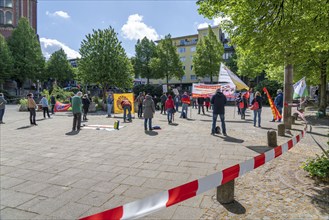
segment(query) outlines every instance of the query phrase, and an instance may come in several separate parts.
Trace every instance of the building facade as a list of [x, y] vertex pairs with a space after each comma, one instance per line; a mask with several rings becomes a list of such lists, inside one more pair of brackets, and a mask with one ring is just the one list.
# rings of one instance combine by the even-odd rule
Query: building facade
[[6, 38], [7, 38], [12, 35], [11, 34], [13, 30], [17, 27], [19, 19], [23, 17], [27, 18], [30, 24], [35, 31], [36, 34], [37, 32], [37, 0], [0, 0], [0, 33]]
[[[196, 76], [193, 67], [193, 57], [196, 52], [196, 47], [198, 40], [208, 35], [208, 27], [204, 28], [198, 29], [198, 33], [193, 35], [189, 35], [185, 36], [172, 38], [173, 43], [177, 48], [177, 52], [179, 55], [180, 59], [183, 64], [183, 68], [185, 73], [182, 79], [177, 79], [173, 78], [169, 80], [169, 84], [190, 86], [194, 83], [202, 82], [203, 83], [210, 83], [210, 77], [201, 78]], [[225, 38], [225, 34], [222, 31], [219, 26], [213, 26], [212, 30], [216, 36], [216, 37], [222, 44], [224, 48], [224, 52], [223, 57], [224, 61], [228, 59], [233, 55], [234, 51], [234, 47], [228, 45], [228, 39]], [[162, 84], [166, 83], [166, 79], [157, 80], [153, 79], [149, 81], [152, 84]], [[212, 78], [214, 83], [218, 80], [218, 76]]]

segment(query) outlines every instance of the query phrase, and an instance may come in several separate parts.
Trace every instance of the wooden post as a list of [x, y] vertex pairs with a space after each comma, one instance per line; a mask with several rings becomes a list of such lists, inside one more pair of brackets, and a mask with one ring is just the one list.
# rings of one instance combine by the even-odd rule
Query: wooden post
[[291, 116], [287, 119], [290, 121], [288, 122], [292, 124], [290, 125], [295, 124], [295, 117], [293, 116]]
[[276, 131], [272, 130], [271, 130], [267, 132], [267, 137], [268, 147], [276, 147], [277, 145], [277, 138]]
[[279, 124], [278, 127], [278, 136], [285, 136], [285, 125], [283, 124]]
[[283, 113], [284, 111], [283, 117], [285, 126], [287, 129], [291, 129], [291, 125], [289, 119], [289, 118], [291, 115], [291, 106], [286, 106], [286, 104], [291, 104], [293, 99], [293, 67], [291, 64], [287, 64], [285, 67], [284, 76], [284, 106]]
[[221, 203], [221, 204], [225, 204], [232, 203], [234, 200], [234, 190], [235, 180], [233, 180], [228, 182], [223, 185], [221, 185], [217, 187], [217, 201]]

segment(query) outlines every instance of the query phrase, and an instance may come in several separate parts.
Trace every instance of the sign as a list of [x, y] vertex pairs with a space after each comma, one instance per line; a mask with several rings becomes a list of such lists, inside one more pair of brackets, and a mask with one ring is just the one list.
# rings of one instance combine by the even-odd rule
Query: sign
[[167, 84], [163, 84], [165, 85], [162, 85], [163, 93], [167, 93], [168, 91]]
[[234, 100], [235, 85], [230, 83], [212, 84], [201, 84], [193, 83], [192, 90], [192, 97], [195, 98], [202, 97], [204, 98], [213, 96], [216, 92], [217, 89], [220, 89], [225, 96], [229, 99], [233, 98]]
[[130, 102], [131, 106], [131, 114], [134, 114], [134, 97], [133, 93], [124, 93], [120, 94], [113, 94], [114, 101], [113, 106], [114, 104], [114, 112], [115, 114], [119, 113], [123, 113], [123, 109], [121, 105], [121, 102], [126, 99], [127, 100]]
[[175, 95], [179, 95], [178, 89], [173, 89], [173, 91]]

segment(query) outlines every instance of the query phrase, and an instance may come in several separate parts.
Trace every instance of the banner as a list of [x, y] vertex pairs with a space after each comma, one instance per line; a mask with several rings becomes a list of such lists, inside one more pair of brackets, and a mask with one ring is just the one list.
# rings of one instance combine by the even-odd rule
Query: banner
[[293, 99], [297, 99], [308, 96], [308, 94], [309, 96], [308, 91], [306, 87], [306, 83], [305, 78], [304, 76], [303, 78], [293, 85], [294, 89]]
[[280, 114], [275, 105], [266, 87], [264, 87], [263, 90], [266, 94], [271, 108], [274, 120], [277, 120], [282, 118], [281, 114]]
[[163, 84], [165, 85], [162, 85], [163, 93], [167, 93], [168, 91], [168, 89], [167, 84]]
[[113, 94], [114, 102], [114, 112], [115, 114], [119, 113], [123, 113], [123, 109], [121, 105], [121, 102], [125, 99], [126, 99], [130, 102], [131, 106], [131, 114], [134, 114], [134, 97], [133, 93], [124, 93], [120, 94]]
[[236, 75], [230, 70], [222, 63], [221, 63], [218, 80], [219, 83], [230, 83], [235, 85], [237, 90], [241, 90], [244, 89], [249, 90], [249, 87]]
[[233, 98], [234, 100], [235, 85], [230, 83], [212, 84], [193, 83], [192, 88], [192, 97], [195, 98], [202, 97], [204, 98], [213, 96], [216, 92], [217, 89], [220, 89], [225, 96], [229, 99]]
[[54, 112], [63, 112], [68, 111], [68, 110], [71, 106], [70, 102], [69, 104], [64, 104], [58, 101], [56, 101], [54, 109]]

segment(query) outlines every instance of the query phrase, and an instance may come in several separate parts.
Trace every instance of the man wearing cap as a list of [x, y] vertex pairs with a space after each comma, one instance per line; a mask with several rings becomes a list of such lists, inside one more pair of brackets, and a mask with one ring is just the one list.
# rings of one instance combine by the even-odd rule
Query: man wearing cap
[[79, 91], [76, 95], [72, 97], [72, 112], [74, 117], [73, 118], [73, 126], [72, 131], [78, 130], [79, 132], [81, 125], [81, 120], [82, 106], [82, 102], [81, 95], [82, 97], [82, 92]]
[[211, 99], [211, 103], [213, 106], [213, 115], [212, 126], [211, 135], [215, 135], [216, 131], [216, 123], [218, 115], [220, 116], [221, 121], [222, 131], [224, 136], [227, 136], [226, 132], [225, 119], [224, 114], [225, 116], [225, 107], [227, 100], [225, 96], [221, 91], [220, 89], [217, 89], [216, 93]]
[[[281, 89], [278, 89], [277, 91], [277, 95], [274, 101], [274, 103], [280, 114], [281, 115], [282, 115], [283, 103], [283, 94]], [[275, 121], [274, 117], [273, 120], [270, 122], [275, 122]], [[280, 122], [281, 122], [281, 118], [277, 121]]]

